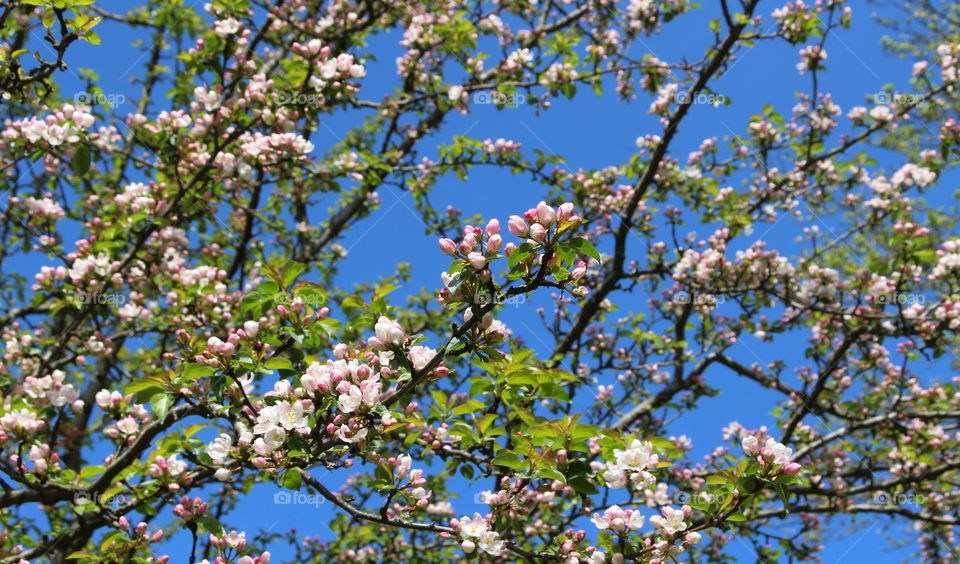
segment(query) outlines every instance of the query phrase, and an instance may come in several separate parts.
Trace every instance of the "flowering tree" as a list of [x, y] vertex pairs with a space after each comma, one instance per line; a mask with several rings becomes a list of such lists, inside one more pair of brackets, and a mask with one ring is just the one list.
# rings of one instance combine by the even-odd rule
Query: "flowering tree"
[[[929, 361], [951, 351], [960, 319], [960, 240], [950, 238], [947, 212], [927, 216], [917, 201], [953, 163], [960, 125], [941, 123], [942, 150], [921, 152], [888, 170], [859, 150], [906, 122], [921, 100], [944, 99], [954, 91], [960, 45], [946, 42], [915, 68], [915, 96], [843, 110], [818, 85], [828, 60], [827, 39], [852, 19], [841, 0], [758, 7], [759, 0], [721, 1], [702, 58], [672, 62], [629, 55], [631, 43], [670, 29], [696, 7], [688, 0], [609, 2], [436, 2], [215, 0], [199, 12], [181, 2], [150, 0], [124, 14], [109, 13], [86, 0], [35, 0], [0, 4], [5, 121], [0, 156], [8, 193], [2, 219], [3, 360], [0, 375], [0, 558], [5, 562], [270, 562], [270, 545], [291, 539], [296, 562], [366, 561], [723, 562], [734, 537], [752, 544], [760, 560], [815, 560], [828, 521], [877, 513], [910, 528], [924, 562], [956, 561], [960, 395], [957, 378], [939, 377]], [[630, 162], [573, 172], [513, 141], [444, 137], [444, 119], [483, 100], [504, 107], [521, 100], [540, 111], [587, 88], [647, 105], [661, 127], [640, 136]], [[767, 105], [729, 139], [708, 138], [695, 152], [679, 155], [674, 137], [697, 103], [746, 48], [786, 42], [795, 47], [795, 64], [810, 88], [785, 115]], [[428, 232], [440, 234], [438, 248], [414, 250], [449, 256], [441, 287], [400, 301], [390, 295], [411, 276], [405, 265], [393, 277], [350, 288], [334, 287], [334, 275], [353, 266], [339, 241], [381, 207], [378, 191], [410, 191]], [[120, 116], [91, 73], [85, 95], [70, 99], [56, 82], [76, 40], [100, 41], [93, 28], [104, 18], [135, 30], [146, 47], [135, 112]], [[737, 423], [716, 430], [717, 446], [705, 460], [691, 460], [689, 441], [665, 431], [731, 376], [778, 395], [775, 429]], [[432, 203], [434, 184], [453, 173], [464, 179], [475, 166], [499, 167], [548, 185], [540, 202], [512, 202], [501, 218], [467, 218]], [[238, 532], [230, 521], [255, 486], [316, 495], [336, 510], [328, 525], [336, 536]], [[531, 351], [497, 317], [503, 305], [533, 293], [552, 295], [554, 309], [540, 316], [551, 351]], [[383, 96], [364, 94], [375, 39], [399, 41], [395, 84]], [[755, 234], [785, 217], [802, 225], [803, 252], [779, 252]], [[330, 113], [360, 114], [361, 123], [322, 155], [311, 140]], [[731, 349], [750, 334], [763, 342], [784, 343], [782, 361], [743, 363]], [[487, 510], [466, 515], [453, 511], [465, 483], [480, 493]], [[162, 541], [181, 535], [186, 554], [170, 554]], [[802, 343], [803, 360], [786, 353]]]

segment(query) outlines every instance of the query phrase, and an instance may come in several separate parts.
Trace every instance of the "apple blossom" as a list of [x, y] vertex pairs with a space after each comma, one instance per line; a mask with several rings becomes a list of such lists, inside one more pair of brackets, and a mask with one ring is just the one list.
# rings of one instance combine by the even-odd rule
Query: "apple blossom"
[[[5, 469], [0, 505], [19, 518], [0, 534], [0, 552], [13, 561], [53, 560], [270, 563], [277, 538], [290, 561], [449, 561], [459, 550], [478, 561], [667, 562], [729, 559], [735, 536], [778, 538], [783, 559], [816, 559], [827, 519], [882, 514], [907, 527], [919, 561], [942, 562], [955, 542], [957, 385], [944, 365], [960, 328], [960, 240], [949, 233], [955, 213], [934, 198], [957, 163], [960, 124], [952, 114], [960, 53], [951, 33], [919, 32], [923, 41], [893, 42], [916, 62], [908, 75], [882, 69], [902, 91], [828, 91], [827, 53], [854, 20], [844, 2], [741, 3], [731, 15], [719, 5], [632, 0], [614, 10], [603, 4], [482, 6], [470, 4], [274, 5], [267, 11], [218, 2], [178, 7], [161, 43], [138, 23], [170, 20], [169, 2], [107, 10], [76, 1], [70, 10], [11, 11], [29, 65], [0, 64], [7, 118], [0, 128], [0, 167], [7, 181], [3, 291], [7, 299], [0, 357], [0, 455]], [[606, 160], [544, 152], [551, 139], [520, 143], [507, 131], [474, 138], [469, 125], [489, 112], [514, 112], [493, 126], [551, 135], [531, 121], [589, 89], [649, 109], [625, 157], [612, 144]], [[131, 75], [142, 88], [134, 105], [120, 101], [116, 77], [93, 68], [87, 93], [64, 88], [62, 70], [101, 17], [135, 34], [151, 54]], [[267, 483], [321, 499], [331, 534], [318, 539], [316, 523], [255, 535], [229, 529], [249, 490]], [[787, 45], [783, 82], [794, 102], [751, 105], [737, 82], [717, 81], [750, 48]], [[671, 435], [670, 423], [697, 417], [696, 408], [733, 379], [764, 394], [740, 396], [739, 421], [689, 437]], [[713, 22], [700, 58], [632, 56], [644, 35], [690, 34], [696, 9]], [[415, 222], [437, 238], [439, 267], [431, 272], [414, 235], [382, 218], [406, 196]], [[687, 139], [691, 120], [713, 123], [710, 112], [730, 94], [747, 112], [704, 139]], [[456, 175], [468, 186], [463, 210], [441, 188]], [[907, 512], [876, 500], [892, 487], [913, 499]], [[501, 185], [477, 185], [484, 167], [511, 174]], [[490, 512], [451, 520], [473, 498]], [[133, 519], [138, 515], [164, 517], [163, 528]], [[35, 518], [45, 510], [59, 519], [52, 529]], [[613, 104], [602, 104], [602, 120], [619, 119]], [[420, 288], [444, 269], [437, 292]], [[457, 113], [470, 118], [461, 131], [450, 121]], [[353, 249], [360, 238], [381, 255]], [[103, 492], [124, 500], [108, 509]], [[781, 244], [786, 228], [799, 245]]]

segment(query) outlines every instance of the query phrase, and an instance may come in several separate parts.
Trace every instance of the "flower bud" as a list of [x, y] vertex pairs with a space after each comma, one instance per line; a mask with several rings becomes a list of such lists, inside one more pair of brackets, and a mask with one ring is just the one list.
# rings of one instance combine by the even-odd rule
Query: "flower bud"
[[541, 224], [537, 223], [532, 225], [529, 230], [530, 237], [538, 242], [543, 241], [546, 237], [546, 228]]
[[510, 233], [518, 237], [525, 237], [528, 231], [528, 227], [524, 219], [516, 215], [511, 215], [508, 224], [508, 229]]
[[456, 243], [452, 239], [446, 238], [441, 238], [438, 243], [441, 251], [445, 254], [450, 255], [454, 255], [456, 248]]
[[487, 263], [487, 259], [483, 254], [476, 252], [471, 252], [468, 256], [468, 261], [475, 269], [479, 270], [485, 267]]
[[537, 219], [539, 223], [545, 226], [549, 226], [556, 221], [557, 215], [555, 210], [544, 202], [542, 200], [537, 207]]

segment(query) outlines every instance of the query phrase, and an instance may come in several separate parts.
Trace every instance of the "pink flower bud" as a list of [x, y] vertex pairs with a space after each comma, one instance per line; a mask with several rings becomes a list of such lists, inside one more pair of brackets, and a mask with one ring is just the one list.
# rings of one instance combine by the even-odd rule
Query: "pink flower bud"
[[495, 252], [499, 251], [502, 245], [502, 237], [498, 234], [494, 234], [488, 239], [486, 247], [489, 252]]
[[537, 207], [537, 219], [539, 223], [545, 226], [549, 226], [558, 218], [555, 210], [544, 202], [542, 200]]
[[440, 249], [443, 253], [451, 256], [455, 254], [456, 248], [456, 243], [452, 239], [446, 238], [441, 238], [438, 243]]
[[515, 244], [511, 242], [512, 243], [508, 243], [504, 248], [504, 251], [505, 255], [509, 257], [516, 248]]
[[518, 237], [524, 237], [527, 235], [528, 229], [527, 223], [520, 216], [512, 215], [508, 221], [508, 229], [510, 233]]
[[585, 263], [581, 262], [577, 266], [570, 274], [572, 280], [576, 281], [583, 277], [586, 272], [586, 268]]
[[782, 469], [785, 474], [792, 476], [798, 474], [802, 467], [799, 463], [795, 462], [790, 462], [784, 465]]
[[500, 232], [500, 225], [498, 219], [494, 218], [487, 223], [485, 231], [488, 236], [498, 235]]
[[546, 229], [543, 224], [536, 223], [531, 226], [529, 232], [532, 239], [539, 242], [544, 240], [546, 237]]
[[560, 205], [557, 211], [559, 219], [567, 219], [573, 214], [574, 206], [571, 202], [567, 202]]
[[476, 252], [471, 252], [468, 256], [468, 261], [475, 269], [479, 270], [485, 267], [487, 263], [487, 259], [483, 254]]

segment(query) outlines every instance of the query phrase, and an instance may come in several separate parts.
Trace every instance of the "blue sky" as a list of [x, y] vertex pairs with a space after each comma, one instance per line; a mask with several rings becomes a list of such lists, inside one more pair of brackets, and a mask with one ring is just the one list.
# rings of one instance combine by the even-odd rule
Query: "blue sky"
[[[472, 105], [470, 115], [451, 115], [441, 132], [421, 146], [427, 156], [434, 156], [428, 145], [449, 142], [455, 134], [481, 139], [501, 137], [521, 142], [526, 150], [536, 149], [565, 156], [569, 169], [602, 167], [627, 162], [636, 149], [637, 136], [661, 131], [656, 118], [646, 113], [649, 102], [645, 97], [632, 104], [619, 103], [610, 91], [601, 97], [585, 90], [572, 101], [556, 98], [552, 109], [537, 116], [523, 107], [498, 111], [491, 105]], [[798, 48], [778, 40], [741, 52], [739, 60], [713, 88], [733, 101], [729, 107], [695, 106], [681, 128], [672, 153], [683, 158], [706, 138], [742, 135], [751, 114], [759, 113], [764, 104], [773, 104], [782, 115], [791, 112], [797, 90], [808, 91], [808, 80], [797, 76]], [[414, 282], [397, 292], [396, 297], [439, 287], [439, 274], [449, 263], [436, 249], [436, 237], [426, 233], [413, 208], [411, 195], [381, 189], [382, 208], [351, 230], [343, 243], [351, 255], [338, 282], [347, 285], [391, 274], [400, 259], [414, 265]], [[830, 92], [845, 111], [892, 82], [896, 90], [906, 90], [912, 60], [899, 60], [882, 51], [879, 42], [884, 31], [870, 16], [873, 6], [853, 1], [854, 21], [852, 29], [832, 35], [827, 41], [828, 71], [821, 75], [821, 90]], [[703, 401], [699, 409], [672, 424], [670, 434], [691, 436], [695, 446], [692, 456], [697, 458], [721, 443], [720, 429], [734, 419], [751, 428], [775, 422], [769, 414], [776, 398], [719, 370], [712, 381], [725, 393]], [[450, 177], [441, 181], [430, 198], [439, 209], [449, 204], [471, 213], [502, 219], [535, 205], [545, 194], [545, 186], [492, 168], [475, 169], [466, 183]], [[129, 85], [130, 75], [140, 75], [146, 56], [128, 44], [136, 37], [126, 28], [108, 21], [100, 24], [101, 46], [78, 44], [68, 52], [68, 64], [97, 71], [104, 93], [126, 95], [129, 101], [117, 109], [121, 115], [133, 110], [138, 87]], [[329, 506], [273, 505], [274, 488], [260, 485], [231, 518], [230, 524], [251, 534], [259, 528], [280, 531], [296, 526], [304, 534], [330, 538], [324, 523], [331, 514]], [[679, 19], [661, 36], [646, 39], [633, 45], [635, 57], [645, 50], [666, 61], [674, 61], [679, 57], [698, 58], [709, 41], [708, 21], [717, 16], [709, 6]], [[830, 541], [822, 554], [824, 563], [906, 559], [910, 551], [887, 552], [885, 537], [877, 531], [882, 520], [850, 532]], [[375, 99], [395, 82], [396, 35], [376, 39], [370, 47], [380, 60], [369, 67], [362, 91], [366, 99]], [[535, 305], [551, 306], [541, 295], [516, 308], [507, 308], [501, 317], [534, 349], [546, 353], [550, 349], [538, 332]], [[801, 350], [802, 343], [768, 345], [748, 337], [730, 352], [742, 362], [801, 359], [784, 349]], [[328, 117], [314, 138], [319, 153], [335, 143], [358, 120], [356, 113]], [[799, 226], [787, 218], [772, 227], [758, 226], [757, 233], [774, 246], [791, 250]], [[82, 90], [80, 79], [71, 70], [58, 75], [65, 93]], [[468, 495], [454, 504], [461, 514], [484, 509]], [[128, 0], [101, 0], [97, 5], [118, 13], [132, 5]], [[734, 541], [731, 548], [738, 561], [753, 561], [752, 550]], [[184, 540], [170, 542], [174, 562], [190, 550]], [[947, 202], [952, 196], [941, 182], [929, 199]], [[765, 17], [783, 2], [764, 3], [760, 11]], [[289, 553], [289, 547], [270, 546], [277, 558]], [[903, 162], [886, 155], [881, 162], [894, 168]], [[488, 487], [482, 482], [464, 489], [477, 492]], [[337, 486], [346, 473], [330, 477]], [[709, 234], [713, 229], [704, 225], [698, 233]], [[23, 265], [31, 273], [35, 264]]]

